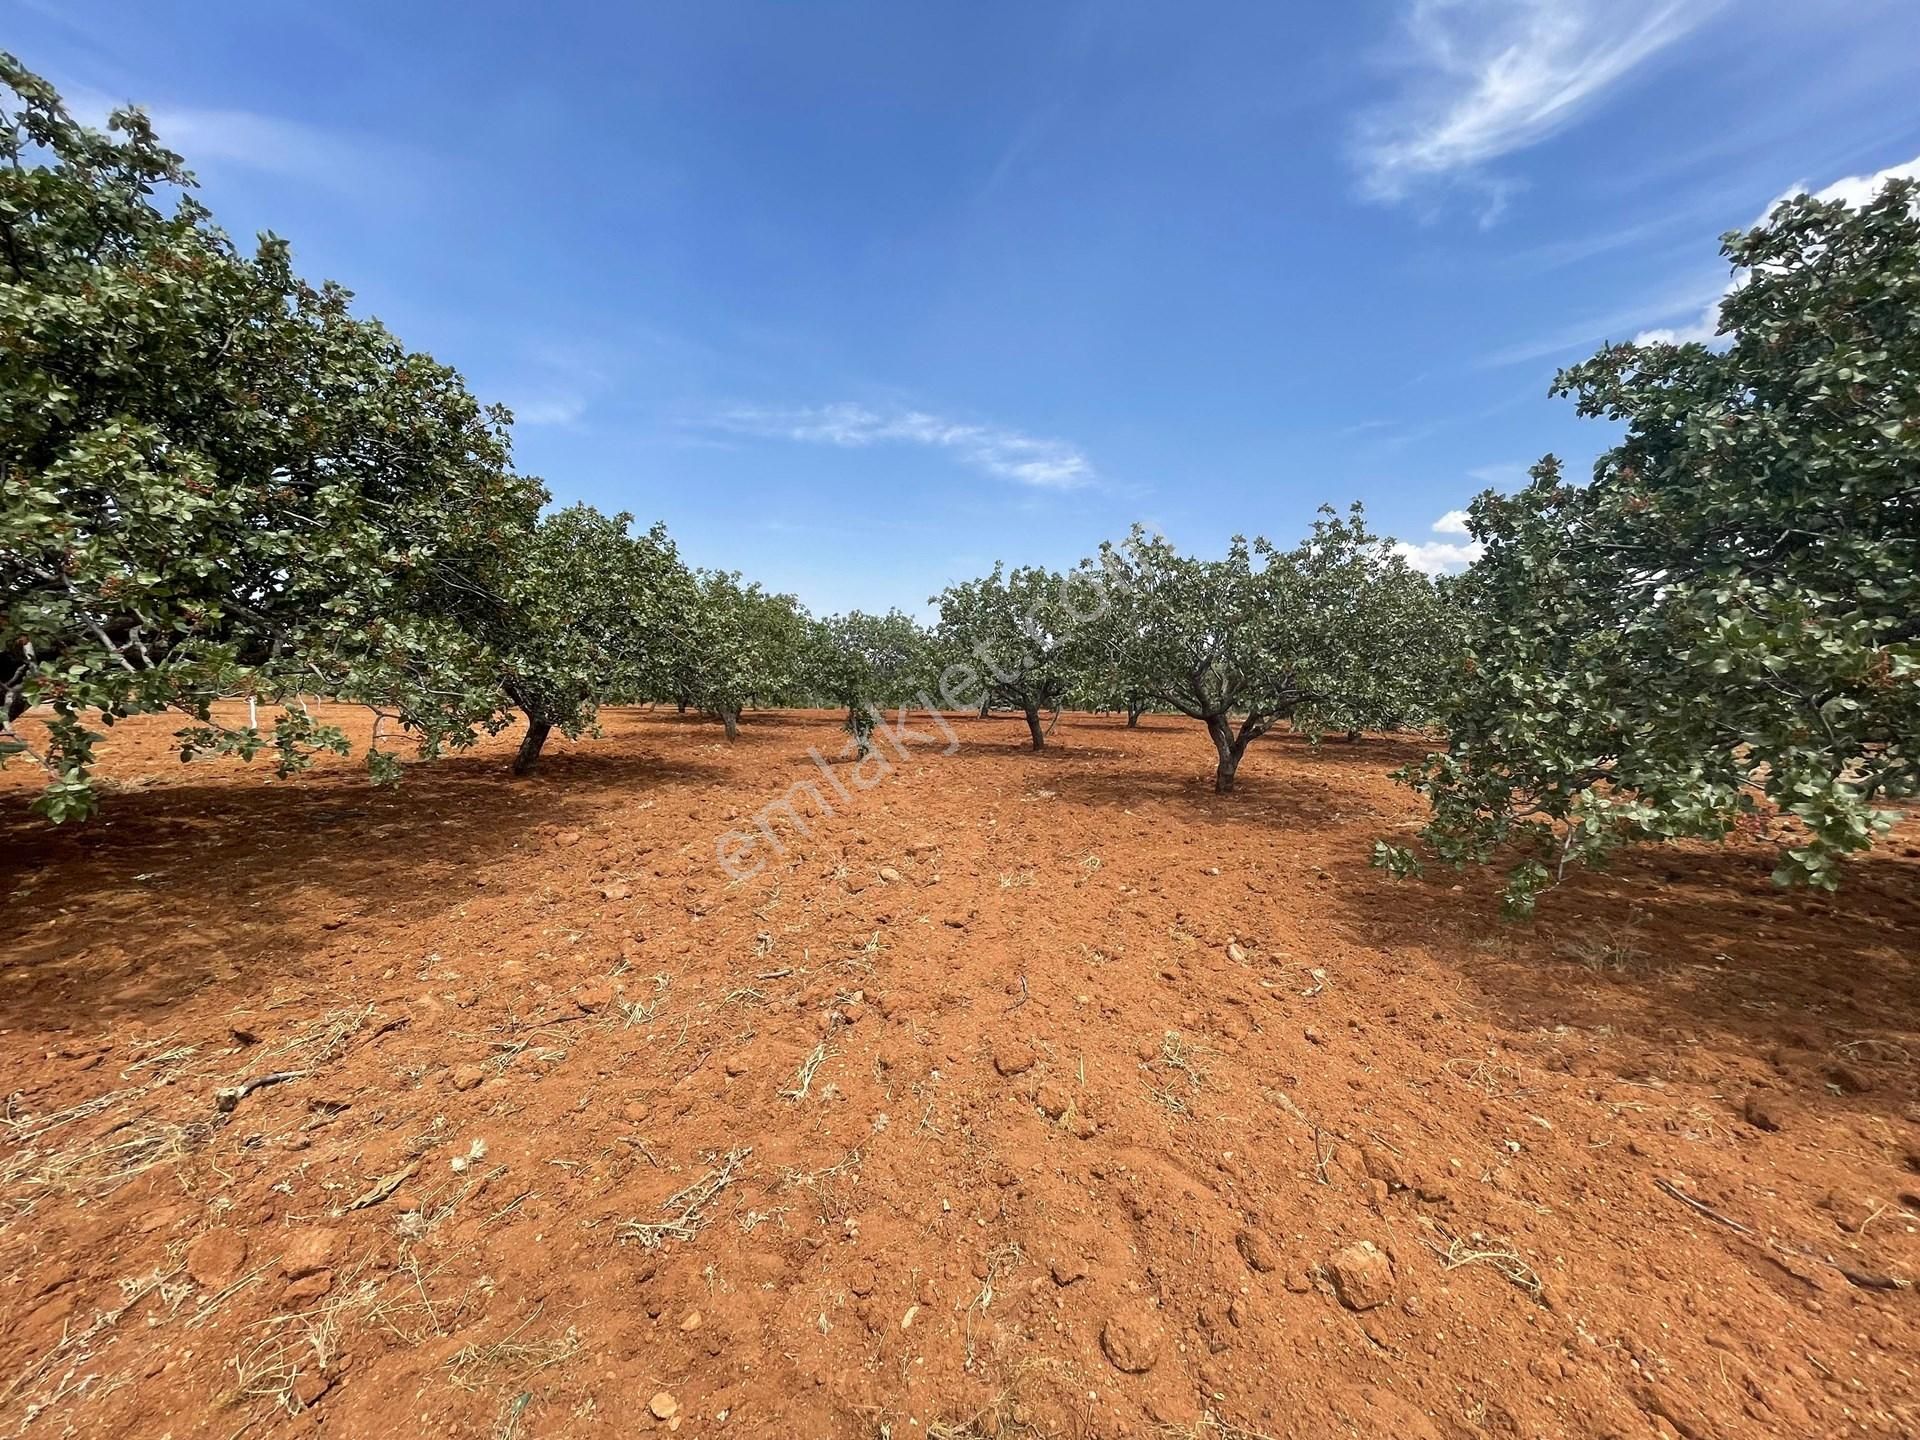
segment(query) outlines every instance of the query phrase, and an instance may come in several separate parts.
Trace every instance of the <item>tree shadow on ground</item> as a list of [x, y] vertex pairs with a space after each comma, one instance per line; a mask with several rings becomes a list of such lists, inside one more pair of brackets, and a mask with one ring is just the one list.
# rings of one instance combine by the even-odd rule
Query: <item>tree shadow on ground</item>
[[694, 760], [672, 760], [590, 741], [553, 749], [530, 778], [509, 779], [505, 752], [492, 748], [411, 765], [399, 786], [378, 788], [344, 767], [278, 782], [265, 775], [216, 775], [117, 787], [94, 822], [55, 829], [20, 805], [0, 811], [0, 871], [11, 883], [0, 926], [8, 989], [0, 1008], [9, 1024], [55, 1032], [130, 1020], [163, 1024], [169, 1006], [214, 983], [244, 1002], [349, 957], [377, 980], [397, 964], [410, 979], [421, 957], [387, 952], [387, 932], [398, 926], [431, 931], [434, 920], [476, 897], [476, 880], [511, 891], [517, 850], [534, 838], [605, 814], [610, 797], [711, 780], [720, 773]]
[[[1500, 875], [1490, 870], [1396, 883], [1343, 856], [1334, 900], [1346, 930], [1364, 943], [1389, 949], [1422, 946], [1469, 982], [1483, 1007], [1519, 1036], [1576, 1030], [1593, 1073], [1628, 1079], [1681, 1076], [1709, 1083], [1739, 1083], [1724, 1073], [1724, 1051], [1738, 1052], [1752, 1062], [1747, 1071], [1790, 1089], [1811, 1108], [1893, 1114], [1920, 1089], [1920, 865], [1894, 848], [1855, 862], [1837, 896], [1779, 889], [1771, 883], [1772, 852], [1761, 845], [1742, 843], [1719, 849], [1678, 845], [1629, 853], [1608, 873], [1582, 873], [1541, 898], [1536, 919], [1518, 923], [1499, 916]], [[1689, 1058], [1701, 1041], [1710, 1042], [1696, 1076]]]
[[1214, 792], [1211, 774], [1146, 771], [1073, 770], [1062, 768], [1034, 780], [1068, 803], [1128, 811], [1149, 818], [1158, 810], [1177, 814], [1181, 820], [1213, 826], [1259, 826], [1294, 832], [1325, 828], [1334, 822], [1340, 804], [1351, 800], [1350, 794], [1312, 778], [1283, 772], [1240, 781], [1233, 793], [1224, 796]]

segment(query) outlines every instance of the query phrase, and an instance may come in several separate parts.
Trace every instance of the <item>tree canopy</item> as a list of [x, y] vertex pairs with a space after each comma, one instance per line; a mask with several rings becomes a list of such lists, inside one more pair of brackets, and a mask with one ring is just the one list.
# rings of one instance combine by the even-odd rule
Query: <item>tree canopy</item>
[[815, 621], [810, 642], [807, 673], [810, 688], [847, 710], [846, 726], [861, 755], [866, 753], [873, 724], [872, 709], [912, 701], [926, 688], [931, 652], [927, 633], [915, 620], [896, 609], [882, 614], [854, 611]]
[[[214, 724], [211, 701], [239, 691], [278, 701], [313, 692], [374, 705], [435, 747], [463, 741], [500, 707], [497, 667], [483, 637], [504, 605], [505, 565], [545, 496], [539, 483], [511, 469], [505, 411], [482, 409], [453, 370], [406, 349], [378, 323], [351, 315], [347, 290], [299, 280], [284, 242], [266, 235], [250, 254], [237, 249], [190, 194], [191, 178], [137, 110], [116, 111], [105, 134], [75, 123], [46, 83], [3, 55], [0, 62], [0, 477], [0, 691], [6, 699], [0, 754], [37, 760], [49, 776], [38, 806], [56, 820], [92, 810], [90, 709], [106, 724], [135, 713], [177, 707], [196, 720], [181, 735], [183, 750], [276, 751], [282, 768], [296, 767], [316, 746], [344, 750], [346, 739], [291, 706], [271, 734]], [[45, 739], [31, 738], [14, 723], [32, 705], [51, 707]], [[370, 759], [379, 774], [392, 766], [377, 729]]]
[[[1424, 838], [1431, 853], [1450, 863], [1511, 859], [1509, 904], [1520, 912], [1569, 867], [1599, 862], [1624, 843], [1680, 837], [1723, 838], [1736, 824], [1781, 821], [1777, 881], [1833, 887], [1841, 858], [1867, 847], [1890, 820], [1887, 804], [1920, 790], [1920, 320], [1920, 187], [1897, 181], [1861, 208], [1800, 196], [1783, 202], [1760, 227], [1722, 240], [1737, 277], [1721, 305], [1720, 344], [1614, 345], [1558, 376], [1554, 393], [1574, 397], [1579, 414], [1622, 423], [1625, 435], [1597, 459], [1590, 485], [1569, 485], [1550, 456], [1517, 495], [1483, 494], [1468, 513], [1486, 553], [1461, 584], [1473, 669], [1444, 705], [1450, 744], [1409, 777], [1433, 804]], [[1405, 871], [1414, 854], [1384, 847], [1381, 860]]]
[[720, 720], [729, 739], [735, 737], [742, 710], [753, 704], [789, 703], [801, 692], [808, 649], [808, 617], [793, 596], [768, 593], [736, 572], [703, 571], [692, 577], [693, 588], [685, 619], [687, 633], [680, 647], [683, 668], [674, 692]]
[[950, 586], [932, 601], [941, 609], [936, 639], [942, 653], [973, 670], [984, 693], [983, 702], [1019, 709], [1025, 716], [1033, 749], [1044, 749], [1045, 735], [1039, 716], [1043, 709], [1059, 709], [1076, 683], [1087, 643], [1086, 622], [1101, 597], [1090, 592], [1088, 617], [1076, 610], [1073, 588], [1082, 580], [1038, 567], [1007, 568], [997, 563], [989, 575]]
[[694, 641], [681, 605], [684, 570], [663, 525], [636, 536], [627, 513], [609, 517], [586, 505], [575, 505], [545, 516], [517, 548], [511, 566], [512, 608], [495, 638], [502, 655], [500, 685], [511, 702], [525, 713], [527, 725], [514, 765], [515, 774], [530, 771], [554, 728], [572, 738], [592, 726], [602, 700], [656, 694], [667, 684], [674, 658]]
[[1248, 744], [1284, 720], [1313, 736], [1330, 727], [1397, 725], [1419, 709], [1434, 655], [1445, 661], [1449, 615], [1429, 581], [1368, 530], [1358, 505], [1345, 517], [1325, 508], [1306, 541], [1284, 552], [1265, 540], [1234, 537], [1224, 558], [1212, 560], [1183, 555], [1164, 539], [1136, 527], [1126, 543], [1103, 546], [1099, 564], [1113, 609], [1106, 623], [1127, 637], [1138, 673], [1154, 698], [1205, 724], [1217, 750], [1216, 790], [1230, 792]]

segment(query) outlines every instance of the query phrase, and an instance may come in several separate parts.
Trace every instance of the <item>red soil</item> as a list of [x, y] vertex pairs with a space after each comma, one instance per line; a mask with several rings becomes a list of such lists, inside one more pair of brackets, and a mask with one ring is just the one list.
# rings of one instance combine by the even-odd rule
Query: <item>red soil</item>
[[[1758, 846], [1650, 852], [1550, 895], [1533, 926], [1500, 921], [1490, 874], [1398, 884], [1367, 866], [1372, 842], [1417, 823], [1416, 799], [1384, 778], [1408, 744], [1259, 744], [1233, 797], [1212, 796], [1206, 739], [1185, 721], [1067, 718], [1046, 754], [1025, 752], [1018, 720], [958, 720], [959, 752], [922, 751], [741, 883], [715, 863], [714, 839], [814, 771], [805, 751], [839, 743], [827, 716], [751, 716], [736, 745], [690, 718], [620, 711], [599, 740], [555, 744], [535, 777], [507, 779], [508, 735], [374, 791], [342, 762], [285, 783], [233, 762], [176, 763], [164, 719], [119, 726], [103, 754], [116, 789], [99, 821], [52, 831], [23, 811], [31, 773], [1, 777], [7, 1122], [0, 1137], [0, 1425], [45, 1435], [742, 1435], [1731, 1436], [1910, 1434], [1920, 1425], [1920, 1100], [1920, 864], [1912, 828], [1855, 868], [1837, 899], [1776, 892]], [[221, 1088], [292, 1072], [235, 1100]]]

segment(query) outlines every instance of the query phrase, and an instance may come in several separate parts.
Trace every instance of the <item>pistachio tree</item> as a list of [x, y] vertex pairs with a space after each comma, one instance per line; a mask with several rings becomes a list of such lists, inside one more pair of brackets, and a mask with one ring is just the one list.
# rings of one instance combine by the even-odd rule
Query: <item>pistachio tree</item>
[[510, 615], [494, 636], [501, 657], [500, 688], [527, 721], [512, 767], [515, 775], [530, 772], [555, 728], [570, 738], [593, 729], [600, 704], [656, 692], [689, 636], [680, 603], [688, 589], [687, 577], [663, 525], [635, 536], [629, 514], [607, 516], [590, 506], [576, 504], [543, 517], [513, 553]]
[[[298, 278], [285, 243], [267, 235], [249, 252], [236, 247], [192, 196], [192, 178], [138, 110], [117, 111], [104, 133], [76, 123], [44, 80], [0, 54], [0, 735], [0, 757], [39, 764], [48, 777], [37, 807], [56, 821], [90, 813], [96, 726], [167, 708], [185, 713], [181, 751], [272, 752], [287, 771], [321, 748], [348, 750], [342, 731], [315, 722], [297, 697], [316, 694], [376, 706], [381, 716], [367, 754], [377, 776], [392, 774], [388, 723], [412, 731], [430, 753], [499, 714], [498, 662], [485, 637], [503, 613], [506, 562], [544, 499], [539, 483], [511, 469], [506, 412], [481, 408], [454, 371], [404, 347], [377, 322], [353, 315], [347, 290]], [[272, 731], [219, 722], [212, 703], [236, 693], [286, 705]]]
[[1216, 748], [1215, 790], [1230, 793], [1248, 745], [1283, 721], [1314, 738], [1330, 727], [1344, 729], [1396, 722], [1417, 708], [1426, 668], [1404, 668], [1423, 642], [1440, 656], [1448, 651], [1443, 608], [1430, 582], [1368, 529], [1358, 505], [1345, 517], [1324, 508], [1308, 539], [1285, 552], [1263, 539], [1233, 538], [1223, 559], [1184, 556], [1168, 541], [1137, 526], [1124, 544], [1103, 546], [1099, 566], [1114, 623], [1138, 640], [1140, 673], [1151, 680], [1153, 698], [1203, 723]]
[[915, 701], [927, 687], [931, 650], [928, 634], [915, 620], [896, 609], [881, 615], [855, 611], [814, 621], [809, 639], [806, 673], [808, 689], [847, 710], [845, 725], [859, 755], [869, 753], [876, 708]]
[[[1426, 848], [1448, 863], [1508, 862], [1510, 908], [1525, 913], [1545, 886], [1631, 842], [1724, 837], [1738, 825], [1771, 826], [1778, 839], [1777, 882], [1834, 887], [1842, 858], [1868, 847], [1920, 784], [1920, 187], [1899, 181], [1859, 208], [1804, 196], [1784, 201], [1760, 227], [1722, 239], [1736, 278], [1721, 305], [1719, 344], [1614, 345], [1556, 377], [1555, 394], [1574, 396], [1578, 413], [1622, 424], [1625, 436], [1597, 459], [1590, 485], [1569, 485], [1550, 456], [1517, 495], [1483, 494], [1469, 510], [1469, 527], [1487, 550], [1463, 582], [1474, 665], [1444, 706], [1449, 744], [1408, 776], [1431, 802]], [[1407, 871], [1419, 857], [1383, 845], [1380, 860]]]
[[1007, 569], [997, 564], [988, 576], [950, 586], [930, 602], [940, 606], [936, 637], [942, 653], [971, 668], [982, 691], [982, 714], [993, 704], [1018, 710], [1026, 717], [1032, 749], [1044, 749], [1046, 731], [1041, 722], [1042, 710], [1058, 711], [1077, 682], [1087, 644], [1087, 625], [1103, 606], [1100, 594], [1086, 585], [1081, 571], [1065, 576], [1036, 566]]
[[1090, 610], [1080, 632], [1078, 695], [1094, 708], [1123, 711], [1128, 728], [1136, 728], [1142, 716], [1157, 704], [1158, 688], [1152, 666], [1155, 653], [1154, 638], [1146, 628], [1141, 608], [1127, 603], [1125, 595], [1109, 588], [1107, 576], [1091, 562], [1083, 562], [1079, 575], [1080, 583], [1100, 600]]
[[809, 641], [808, 618], [794, 596], [769, 593], [734, 572], [704, 571], [695, 575], [681, 662], [674, 691], [719, 719], [730, 742], [737, 736], [741, 712], [750, 705], [786, 702], [802, 690]]

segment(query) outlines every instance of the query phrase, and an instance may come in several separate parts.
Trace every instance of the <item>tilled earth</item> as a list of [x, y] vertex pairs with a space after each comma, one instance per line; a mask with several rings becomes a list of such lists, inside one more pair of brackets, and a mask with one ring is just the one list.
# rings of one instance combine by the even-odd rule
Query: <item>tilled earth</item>
[[[960, 745], [823, 771], [807, 755], [843, 738], [828, 715], [751, 715], [734, 745], [691, 716], [621, 710], [598, 739], [555, 743], [535, 777], [508, 779], [509, 734], [375, 791], [342, 761], [287, 782], [231, 761], [178, 764], [161, 717], [117, 727], [104, 753], [113, 791], [98, 822], [52, 830], [25, 813], [31, 773], [0, 776], [5, 1004], [0, 1053], [0, 1427], [32, 1435], [931, 1436], [1899, 1436], [1920, 1430], [1920, 827], [1908, 824], [1831, 899], [1775, 891], [1761, 846], [1653, 851], [1551, 894], [1529, 926], [1499, 920], [1491, 875], [1396, 883], [1367, 865], [1373, 843], [1417, 825], [1417, 799], [1385, 778], [1414, 746], [1262, 741], [1231, 798], [1210, 794], [1210, 747], [1187, 721], [1066, 717], [1044, 755], [1024, 750], [1019, 719], [953, 720]], [[717, 863], [716, 841], [810, 778], [835, 814], [793, 791], [805, 834], [774, 812], [744, 881]]]

